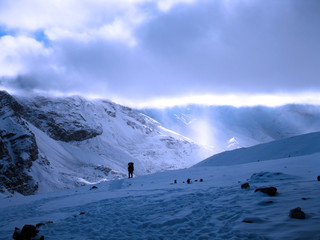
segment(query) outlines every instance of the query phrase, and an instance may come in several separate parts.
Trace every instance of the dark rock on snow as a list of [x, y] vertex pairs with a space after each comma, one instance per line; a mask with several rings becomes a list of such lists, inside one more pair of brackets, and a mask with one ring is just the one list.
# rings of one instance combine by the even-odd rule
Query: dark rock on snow
[[319, 177], [318, 175], [317, 180], [320, 181], [320, 176]]
[[48, 221], [46, 222], [37, 223], [36, 225], [36, 228], [38, 228], [47, 224], [50, 224], [54, 222], [52, 221]]
[[272, 201], [263, 201], [257, 204], [260, 204], [258, 205], [264, 206], [269, 205], [275, 203]]
[[259, 191], [266, 194], [270, 196], [275, 196], [277, 192], [277, 188], [273, 187], [268, 187], [264, 188], [259, 188], [254, 191], [257, 192]]
[[247, 217], [241, 222], [248, 223], [262, 223], [265, 221], [263, 219], [256, 217]]
[[300, 207], [297, 207], [297, 208], [290, 210], [290, 214], [288, 215], [292, 218], [299, 219], [305, 219], [305, 217], [306, 217], [304, 212], [302, 211]]
[[19, 228], [15, 228], [14, 234], [13, 235], [13, 239], [18, 240], [44, 240], [44, 236], [38, 236], [38, 232], [39, 232], [36, 227], [37, 226], [31, 225], [24, 225], [21, 231]]
[[250, 188], [250, 187], [249, 183], [245, 183], [241, 185], [241, 188], [244, 189]]

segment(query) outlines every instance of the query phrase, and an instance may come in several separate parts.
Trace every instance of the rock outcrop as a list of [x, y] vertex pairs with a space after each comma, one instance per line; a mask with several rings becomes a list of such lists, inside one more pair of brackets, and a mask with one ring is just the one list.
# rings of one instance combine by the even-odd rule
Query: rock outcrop
[[1, 126], [0, 133], [0, 189], [6, 189], [10, 192], [18, 192], [25, 195], [32, 194], [38, 187], [37, 183], [33, 181], [33, 178], [28, 174], [28, 170], [31, 168], [32, 164], [38, 157], [38, 147], [33, 133], [29, 130], [27, 122], [21, 117], [22, 106], [17, 103], [14, 98], [5, 92], [0, 92], [0, 122]]

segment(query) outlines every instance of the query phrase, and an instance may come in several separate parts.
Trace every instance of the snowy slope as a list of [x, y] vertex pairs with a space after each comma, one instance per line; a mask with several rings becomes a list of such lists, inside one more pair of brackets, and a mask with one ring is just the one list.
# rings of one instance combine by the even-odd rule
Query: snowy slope
[[[319, 227], [320, 223], [319, 193], [320, 183], [317, 179], [319, 174], [320, 152], [309, 155], [310, 151], [304, 150], [299, 156], [265, 161], [260, 161], [254, 156], [245, 163], [234, 162], [226, 166], [216, 166], [208, 164], [181, 170], [170, 171], [128, 179], [123, 179], [97, 184], [97, 189], [92, 189], [88, 186], [56, 192], [24, 197], [4, 198], [0, 199], [0, 239], [10, 239], [15, 227], [21, 228], [24, 224], [35, 224], [42, 222], [54, 221], [39, 227], [40, 233], [47, 239], [158, 239], [281, 239], [320, 239]], [[318, 144], [311, 136], [302, 136], [290, 140], [293, 147], [300, 151], [299, 142], [307, 141], [311, 149], [316, 149]], [[306, 213], [306, 220], [294, 219], [289, 217], [290, 210], [299, 206]], [[278, 194], [272, 197], [260, 192], [254, 192], [255, 188], [275, 186], [278, 190]], [[286, 141], [279, 141], [272, 144], [278, 145], [276, 156], [287, 154]], [[237, 151], [231, 151], [224, 161], [235, 159], [238, 155]], [[245, 182], [249, 182], [250, 189], [241, 189], [240, 185]], [[270, 147], [261, 149], [261, 155], [268, 154]], [[184, 183], [188, 178], [192, 180], [191, 184]], [[247, 153], [254, 153], [253, 149]], [[202, 178], [203, 182], [198, 181]]]
[[277, 107], [267, 107], [263, 106], [247, 107], [217, 106], [192, 105], [162, 109], [148, 109], [140, 110], [144, 113], [159, 121], [162, 125], [194, 140], [195, 142], [212, 146], [215, 153], [242, 147], [247, 147], [262, 143], [312, 132], [320, 131], [320, 106], [312, 105], [298, 105], [293, 104]]
[[307, 155], [320, 152], [320, 132], [315, 132], [284, 139], [254, 146], [249, 148], [243, 148], [225, 152], [215, 155], [195, 165], [195, 167], [216, 166], [224, 166], [247, 163], [254, 161], [261, 161], [284, 158], [288, 158], [293, 157]]
[[[44, 192], [90, 184], [113, 179], [117, 179], [125, 177], [127, 173], [127, 162], [134, 162], [136, 167], [135, 176], [172, 169], [187, 168], [211, 154], [210, 150], [196, 144], [189, 139], [162, 127], [158, 122], [129, 108], [118, 105], [109, 101], [99, 100], [90, 101], [80, 97], [57, 98], [37, 97], [13, 97], [2, 91], [2, 107], [6, 106], [11, 115], [1, 114], [0, 123], [0, 136], [5, 148], [0, 151], [1, 155], [0, 164], [6, 164], [21, 155], [26, 155], [30, 149], [25, 143], [29, 142], [24, 140], [25, 148], [19, 149], [15, 152], [10, 151], [12, 145], [10, 136], [18, 136], [16, 132], [10, 132], [10, 129], [20, 128], [24, 130], [23, 136], [30, 136], [34, 144], [33, 158], [29, 161], [27, 166], [16, 170], [28, 176], [23, 179], [23, 175], [15, 182], [16, 186], [12, 187], [7, 184], [0, 185], [11, 192], [16, 190], [23, 194], [29, 194], [35, 191]], [[29, 182], [36, 186], [31, 189], [20, 191], [20, 185], [28, 186]], [[6, 170], [0, 174], [6, 180], [11, 178]], [[10, 154], [10, 159], [4, 158]], [[12, 168], [17, 168], [12, 162]]]

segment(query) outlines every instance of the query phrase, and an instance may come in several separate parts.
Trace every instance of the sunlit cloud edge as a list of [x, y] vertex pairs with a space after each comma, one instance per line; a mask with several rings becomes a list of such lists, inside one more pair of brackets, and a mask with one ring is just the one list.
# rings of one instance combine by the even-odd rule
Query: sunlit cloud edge
[[[59, 97], [80, 96], [91, 100], [100, 99], [109, 100], [122, 105], [138, 109], [149, 108], [157, 108], [161, 109], [179, 106], [185, 106], [194, 104], [196, 105], [219, 106], [224, 105], [238, 107], [247, 107], [260, 106], [275, 107], [290, 104], [303, 104], [320, 105], [320, 92], [283, 93], [261, 94], [240, 93], [226, 94], [208, 94], [190, 95], [171, 97], [161, 97], [138, 99], [131, 99], [120, 97], [116, 95], [88, 93], [74, 92], [46, 91], [33, 90], [32, 95], [48, 96], [53, 97]], [[0, 90], [4, 90], [14, 95], [25, 95], [25, 93], [17, 90], [2, 87]], [[29, 91], [27, 95], [31, 95]]]

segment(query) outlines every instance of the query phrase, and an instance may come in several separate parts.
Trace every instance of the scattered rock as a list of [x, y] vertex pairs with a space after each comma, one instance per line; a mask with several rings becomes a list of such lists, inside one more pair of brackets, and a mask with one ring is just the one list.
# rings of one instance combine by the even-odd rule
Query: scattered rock
[[318, 175], [317, 180], [320, 181], [320, 176], [319, 177]]
[[21, 231], [19, 228], [15, 228], [15, 230], [13, 234], [13, 239], [18, 240], [44, 240], [44, 236], [38, 236], [38, 232], [39, 232], [36, 228], [36, 226], [32, 225], [24, 225]]
[[43, 222], [36, 224], [36, 228], [38, 228], [44, 225], [53, 223], [53, 221], [46, 221], [48, 222]]
[[241, 185], [241, 188], [244, 189], [250, 188], [250, 187], [249, 183], [245, 183]]
[[187, 180], [187, 184], [190, 184], [191, 183], [191, 179], [188, 178]]
[[94, 186], [92, 186], [90, 190], [95, 189], [99, 188], [98, 187]]
[[305, 213], [300, 209], [302, 208], [298, 207], [297, 208], [290, 210], [290, 214], [288, 215], [292, 218], [299, 219], [305, 219]]
[[36, 236], [37, 233], [39, 232], [34, 225], [24, 225], [22, 229], [21, 233], [24, 237], [29, 238]]
[[264, 188], [259, 188], [254, 191], [257, 192], [259, 191], [266, 194], [270, 196], [275, 196], [277, 192], [277, 188], [273, 187], [268, 187]]
[[203, 179], [200, 179], [200, 182], [203, 182]]
[[195, 182], [198, 182], [198, 180], [195, 180]]
[[241, 222], [249, 223], [253, 223], [253, 221], [245, 219]]
[[266, 222], [262, 219], [257, 217], [247, 217], [241, 222], [248, 223], [261, 223]]
[[174, 183], [177, 184], [177, 180], [174, 180]]
[[85, 212], [80, 212], [79, 216], [80, 215], [83, 215], [87, 213]]
[[308, 198], [307, 198], [304, 197], [300, 199], [304, 200], [308, 200], [310, 198]]
[[269, 205], [275, 202], [272, 201], [263, 201], [259, 203], [258, 204], [262, 206]]

